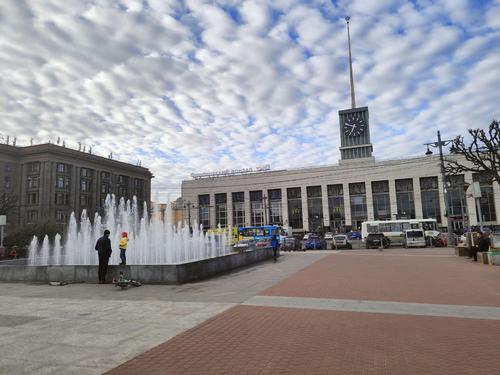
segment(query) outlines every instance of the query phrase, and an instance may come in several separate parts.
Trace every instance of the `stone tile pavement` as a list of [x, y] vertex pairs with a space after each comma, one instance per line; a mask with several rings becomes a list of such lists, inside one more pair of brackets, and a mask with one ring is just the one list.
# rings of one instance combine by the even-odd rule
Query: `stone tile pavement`
[[282, 258], [278, 263], [266, 262], [202, 282], [180, 285], [146, 285], [137, 289], [121, 290], [110, 285], [86, 284], [75, 284], [64, 286], [51, 286], [38, 284], [0, 283], [0, 375], [21, 374], [100, 374], [152, 348], [226, 310], [246, 300], [293, 273], [328, 255], [312, 251], [301, 256], [289, 255]]

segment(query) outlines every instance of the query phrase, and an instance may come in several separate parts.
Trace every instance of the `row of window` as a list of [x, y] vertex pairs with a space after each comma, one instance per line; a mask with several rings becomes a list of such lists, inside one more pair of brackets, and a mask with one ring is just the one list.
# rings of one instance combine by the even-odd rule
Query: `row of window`
[[[389, 191], [389, 181], [372, 181], [371, 185], [374, 219], [378, 220], [399, 219], [414, 219], [416, 214], [415, 205], [413, 179], [405, 179], [395, 180], [396, 205], [397, 209], [396, 217], [391, 217], [391, 201]], [[267, 190], [267, 198], [262, 190], [249, 192], [250, 204], [250, 225], [255, 226], [267, 224], [278, 225], [283, 225], [281, 189]], [[435, 218], [439, 223], [441, 220], [441, 210], [439, 196], [438, 177], [424, 177], [419, 179], [423, 218]], [[327, 185], [328, 214], [330, 227], [340, 229], [345, 226], [344, 193], [343, 184]], [[367, 211], [366, 188], [365, 182], [348, 184], [349, 200], [351, 211], [352, 226], [357, 227], [368, 218]], [[464, 175], [450, 177], [448, 189], [449, 216], [464, 217], [466, 208], [465, 184]], [[308, 186], [306, 190], [308, 209], [307, 215], [310, 231], [321, 231], [323, 224], [323, 214], [322, 191], [321, 186]], [[289, 224], [292, 228], [303, 228], [302, 191], [300, 187], [286, 189], [286, 203], [288, 208]], [[479, 176], [473, 175], [474, 179], [481, 182], [482, 197], [480, 201], [483, 221], [496, 221], [496, 214], [494, 204], [493, 189], [491, 184]], [[233, 226], [245, 226], [244, 192], [232, 192]], [[227, 193], [222, 193], [214, 195], [215, 205], [215, 222], [223, 227], [228, 225], [227, 218]], [[200, 222], [205, 227], [210, 227], [210, 198], [208, 194], [198, 195], [199, 216]]]

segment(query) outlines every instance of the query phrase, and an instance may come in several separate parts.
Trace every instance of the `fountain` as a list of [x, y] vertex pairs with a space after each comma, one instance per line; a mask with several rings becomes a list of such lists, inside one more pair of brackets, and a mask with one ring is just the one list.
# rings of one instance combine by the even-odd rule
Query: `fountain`
[[[105, 229], [110, 231], [110, 238], [113, 252], [109, 264], [108, 279], [117, 278], [120, 272], [124, 272], [127, 276], [145, 283], [179, 283], [197, 280], [271, 258], [273, 252], [269, 249], [260, 249], [239, 253], [233, 253], [231, 243], [231, 228], [204, 232], [203, 227], [195, 222], [191, 229], [186, 223], [173, 224], [171, 218], [172, 207], [168, 203], [163, 219], [157, 204], [152, 209], [152, 214], [149, 218], [146, 202], [142, 208], [142, 217], [139, 209], [140, 205], [136, 198], [126, 201], [122, 198], [117, 201], [114, 195], [108, 195], [105, 201], [104, 213], [102, 217], [96, 213], [92, 221], [89, 217], [87, 211], [83, 210], [78, 221], [75, 213], [71, 213], [64, 238], [57, 233], [53, 239], [45, 235], [41, 244], [38, 238], [34, 236], [29, 246], [28, 257], [25, 264], [0, 264], [0, 281], [20, 281], [39, 282], [56, 281], [79, 282], [97, 282], [98, 257], [94, 247], [98, 238], [102, 236]], [[122, 232], [127, 232], [129, 240], [127, 250], [127, 266], [120, 266], [118, 243]]]
[[223, 256], [231, 253], [230, 242], [227, 235], [210, 233], [205, 235], [202, 226], [198, 227], [196, 223], [192, 235], [186, 223], [175, 226], [170, 223], [171, 205], [167, 205], [165, 214], [166, 220], [162, 219], [159, 207], [155, 204], [151, 220], [148, 216], [148, 208], [145, 203], [143, 209], [143, 216], [139, 218], [138, 202], [135, 196], [132, 202], [120, 198], [118, 205], [114, 195], [108, 195], [105, 202], [105, 213], [103, 219], [96, 213], [93, 224], [87, 215], [87, 211], [83, 210], [78, 224], [74, 212], [70, 216], [64, 247], [61, 244], [61, 236], [57, 234], [52, 246], [49, 242], [49, 238], [45, 235], [41, 248], [38, 244], [38, 239], [34, 237], [30, 246], [28, 265], [97, 265], [98, 259], [94, 247], [97, 240], [103, 234], [104, 228], [109, 230], [113, 252], [109, 264], [116, 264], [120, 262], [118, 244], [122, 232], [127, 232], [129, 240], [127, 251], [127, 265], [143, 265], [176, 264]]

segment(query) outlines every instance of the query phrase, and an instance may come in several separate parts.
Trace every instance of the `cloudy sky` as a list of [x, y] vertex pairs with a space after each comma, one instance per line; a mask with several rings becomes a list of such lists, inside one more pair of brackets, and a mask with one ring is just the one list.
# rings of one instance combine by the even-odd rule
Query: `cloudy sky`
[[190, 173], [270, 164], [273, 169], [337, 163], [339, 156], [338, 110], [350, 108], [345, 17], [350, 14], [357, 104], [370, 108], [372, 142], [376, 159], [400, 158], [425, 152], [422, 143], [434, 140], [438, 128], [448, 138], [464, 133], [468, 127], [486, 127], [492, 119], [500, 117], [500, 0], [480, 1], [454, 0], [416, 1], [372, 0], [307, 1], [289, 0], [176, 0], [85, 1], [81, 0], [1, 0], [0, 5], [0, 134], [16, 137], [20, 145], [64, 138], [68, 146], [77, 147], [77, 142], [93, 147], [94, 153], [106, 156], [112, 151], [117, 159], [134, 163], [140, 160], [155, 173], [153, 188], [162, 202], [179, 194], [180, 181], [189, 177]]

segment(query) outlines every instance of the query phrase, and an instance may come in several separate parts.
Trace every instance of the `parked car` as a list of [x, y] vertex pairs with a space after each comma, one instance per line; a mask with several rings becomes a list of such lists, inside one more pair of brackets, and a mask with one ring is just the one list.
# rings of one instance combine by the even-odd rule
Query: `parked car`
[[242, 252], [255, 249], [256, 245], [256, 241], [253, 239], [242, 239], [233, 246], [234, 249], [240, 252]]
[[350, 231], [347, 235], [349, 240], [357, 240], [362, 238], [361, 233], [362, 232], [356, 231]]
[[310, 235], [308, 239], [305, 244], [305, 248], [308, 249], [326, 249], [326, 242], [321, 236], [317, 235]]
[[333, 249], [344, 248], [348, 249], [352, 249], [352, 245], [348, 240], [348, 236], [344, 234], [334, 235], [333, 238], [331, 248]]
[[311, 233], [306, 233], [303, 238], [304, 241], [308, 240], [311, 235]]
[[298, 238], [291, 236], [287, 237], [284, 237], [281, 244], [281, 250], [286, 251], [298, 251], [302, 250], [302, 244], [301, 242]]
[[324, 236], [324, 239], [327, 240], [333, 240], [334, 235], [333, 234], [332, 232], [326, 232]]
[[426, 247], [426, 243], [425, 234], [423, 229], [411, 229], [405, 231], [405, 235], [404, 246], [405, 248], [412, 247]]
[[369, 233], [366, 238], [366, 247], [367, 249], [375, 247], [376, 248], [386, 248], [390, 246], [390, 240], [386, 237], [385, 237], [383, 233]]
[[262, 237], [264, 238], [259, 238], [256, 242], [256, 247], [259, 248], [270, 248], [271, 246], [271, 240], [270, 238]]

